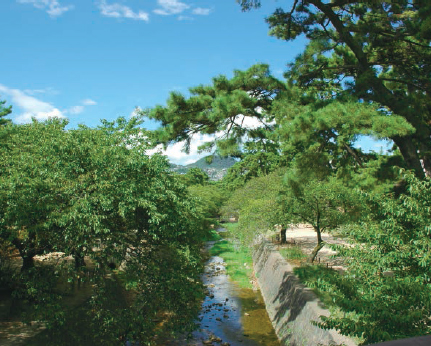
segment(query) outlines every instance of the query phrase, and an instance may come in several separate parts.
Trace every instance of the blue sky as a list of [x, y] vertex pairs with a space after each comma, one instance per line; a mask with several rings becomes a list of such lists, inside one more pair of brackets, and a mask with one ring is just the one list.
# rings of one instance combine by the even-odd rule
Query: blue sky
[[[221, 74], [231, 76], [234, 69], [246, 69], [258, 62], [268, 63], [275, 77], [281, 77], [287, 63], [292, 61], [303, 49], [305, 41], [299, 40], [292, 43], [287, 43], [268, 36], [268, 27], [264, 20], [277, 6], [284, 5], [273, 1], [264, 1], [264, 8], [243, 13], [235, 0], [67, 0], [0, 0], [2, 43], [0, 62], [0, 100], [7, 100], [7, 105], [13, 105], [12, 119], [16, 122], [29, 122], [32, 116], [41, 119], [51, 116], [61, 116], [69, 118], [71, 128], [80, 123], [90, 126], [97, 126], [101, 119], [113, 120], [120, 116], [130, 116], [136, 107], [145, 108], [165, 103], [170, 91], [186, 92], [189, 87], [210, 83], [212, 77]], [[197, 155], [185, 156], [178, 146], [167, 152], [172, 161], [178, 163], [187, 163], [196, 159]], [[145, 126], [151, 130], [158, 125], [149, 121]]]

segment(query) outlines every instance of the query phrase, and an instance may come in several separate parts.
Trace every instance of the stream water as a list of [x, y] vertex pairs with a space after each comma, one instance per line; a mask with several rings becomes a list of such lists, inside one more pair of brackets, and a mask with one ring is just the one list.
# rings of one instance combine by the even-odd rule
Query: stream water
[[[226, 273], [224, 259], [214, 255], [206, 263], [202, 279], [207, 289], [207, 294], [202, 306], [199, 318], [199, 329], [192, 333], [192, 339], [179, 339], [169, 343], [169, 345], [188, 345], [192, 346], [203, 345], [240, 346], [280, 346], [266, 311], [262, 296], [259, 291], [241, 288], [231, 281]], [[211, 247], [215, 242], [208, 242], [206, 246]]]

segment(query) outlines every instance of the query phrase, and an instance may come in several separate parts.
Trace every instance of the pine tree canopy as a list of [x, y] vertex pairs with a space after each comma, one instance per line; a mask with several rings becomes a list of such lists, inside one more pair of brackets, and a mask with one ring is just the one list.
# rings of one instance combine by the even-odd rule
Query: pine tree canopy
[[[296, 1], [287, 9], [280, 8], [267, 18], [271, 35], [283, 40], [290, 41], [303, 34], [309, 41], [307, 47], [289, 67], [285, 75], [289, 82], [307, 93], [313, 92], [335, 98], [342, 98], [347, 94], [362, 103], [377, 104], [385, 114], [401, 116], [413, 127], [413, 131], [388, 134], [400, 150], [408, 168], [415, 170], [418, 176], [423, 176], [422, 163], [428, 176], [431, 172], [431, 97], [431, 72], [430, 21], [431, 5], [425, 0], [413, 1], [333, 1], [311, 0], [309, 1]], [[259, 0], [239, 1], [244, 11], [260, 5]]]
[[[163, 128], [157, 134], [160, 142], [165, 144], [184, 141], [186, 153], [189, 149], [191, 139], [194, 134], [216, 134], [216, 139], [200, 148], [211, 150], [216, 145], [220, 153], [226, 155], [239, 155], [239, 146], [245, 139], [256, 140], [267, 138], [267, 131], [273, 130], [274, 126], [273, 122], [274, 117], [270, 111], [274, 99], [285, 89], [285, 85], [271, 75], [266, 64], [255, 65], [245, 71], [234, 71], [234, 77], [230, 79], [224, 76], [214, 77], [212, 85], [201, 85], [190, 89], [191, 96], [187, 98], [176, 92], [171, 93], [166, 107], [159, 106], [145, 112], [148, 117], [162, 122]], [[259, 125], [251, 127], [244, 126], [248, 119], [252, 119]]]

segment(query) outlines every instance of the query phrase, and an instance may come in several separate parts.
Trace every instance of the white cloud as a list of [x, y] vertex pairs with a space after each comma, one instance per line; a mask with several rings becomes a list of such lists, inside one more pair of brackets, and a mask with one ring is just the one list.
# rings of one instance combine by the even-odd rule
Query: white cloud
[[93, 100], [89, 99], [85, 99], [83, 100], [82, 100], [80, 105], [76, 105], [69, 108], [65, 110], [64, 111], [65, 114], [78, 114], [82, 113], [85, 109], [85, 106], [92, 106], [97, 105], [97, 102]]
[[52, 111], [44, 112], [26, 112], [19, 115], [14, 119], [16, 123], [28, 123], [32, 121], [32, 117], [39, 121], [42, 121], [47, 120], [51, 118], [65, 118], [65, 117], [62, 112], [58, 109], [53, 107]]
[[23, 110], [23, 113], [17, 116], [14, 120], [18, 123], [30, 122], [32, 117], [42, 121], [54, 117], [61, 118], [65, 118], [64, 114], [57, 108], [51, 104], [47, 102], [42, 101], [36, 98], [25, 93], [25, 92], [18, 89], [12, 89], [0, 84], [0, 92], [8, 95], [11, 97], [13, 105], [18, 107]]
[[[264, 121], [260, 120], [256, 117], [245, 116], [241, 114], [239, 114], [235, 120], [236, 124], [242, 127], [250, 130], [260, 128], [267, 126], [275, 125], [276, 123], [275, 121], [269, 122]], [[257, 110], [259, 113], [262, 112], [258, 109]]]
[[35, 7], [39, 9], [45, 10], [47, 14], [48, 14], [52, 17], [54, 17], [62, 15], [63, 13], [73, 9], [74, 7], [73, 5], [65, 6], [60, 5], [60, 3], [56, 0], [17, 0], [18, 3], [27, 4], [31, 4]]
[[192, 138], [190, 149], [190, 155], [182, 151], [184, 143], [183, 142], [179, 142], [169, 146], [164, 151], [162, 144], [153, 149], [147, 151], [147, 154], [151, 155], [156, 152], [159, 152], [167, 156], [170, 162], [175, 164], [184, 165], [197, 161], [201, 158], [210, 155], [206, 152], [199, 154], [197, 148], [207, 142], [214, 140], [214, 135], [206, 135], [194, 134]]
[[82, 102], [83, 105], [88, 106], [97, 105], [97, 102], [91, 99], [84, 99]]
[[193, 14], [198, 15], [209, 15], [211, 11], [211, 9], [207, 8], [201, 8], [197, 7], [199, 8], [194, 8], [192, 11]]
[[103, 16], [117, 18], [125, 18], [137, 20], [149, 21], [149, 14], [141, 10], [134, 12], [130, 7], [117, 3], [107, 4], [106, 0], [100, 0], [99, 7]]
[[153, 11], [155, 13], [161, 15], [170, 15], [182, 13], [184, 11], [190, 8], [190, 6], [177, 0], [157, 0], [158, 5], [161, 7]]

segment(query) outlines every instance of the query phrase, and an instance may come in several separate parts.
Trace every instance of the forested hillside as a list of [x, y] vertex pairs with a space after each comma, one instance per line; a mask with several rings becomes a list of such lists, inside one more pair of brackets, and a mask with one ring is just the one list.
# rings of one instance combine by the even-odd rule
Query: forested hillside
[[209, 156], [202, 158], [195, 162], [184, 166], [180, 165], [171, 164], [171, 169], [175, 172], [183, 174], [187, 173], [191, 168], [198, 168], [204, 171], [208, 175], [211, 180], [217, 181], [223, 178], [227, 174], [227, 170], [237, 162], [234, 158], [230, 157], [223, 158], [217, 155], [209, 155]]

